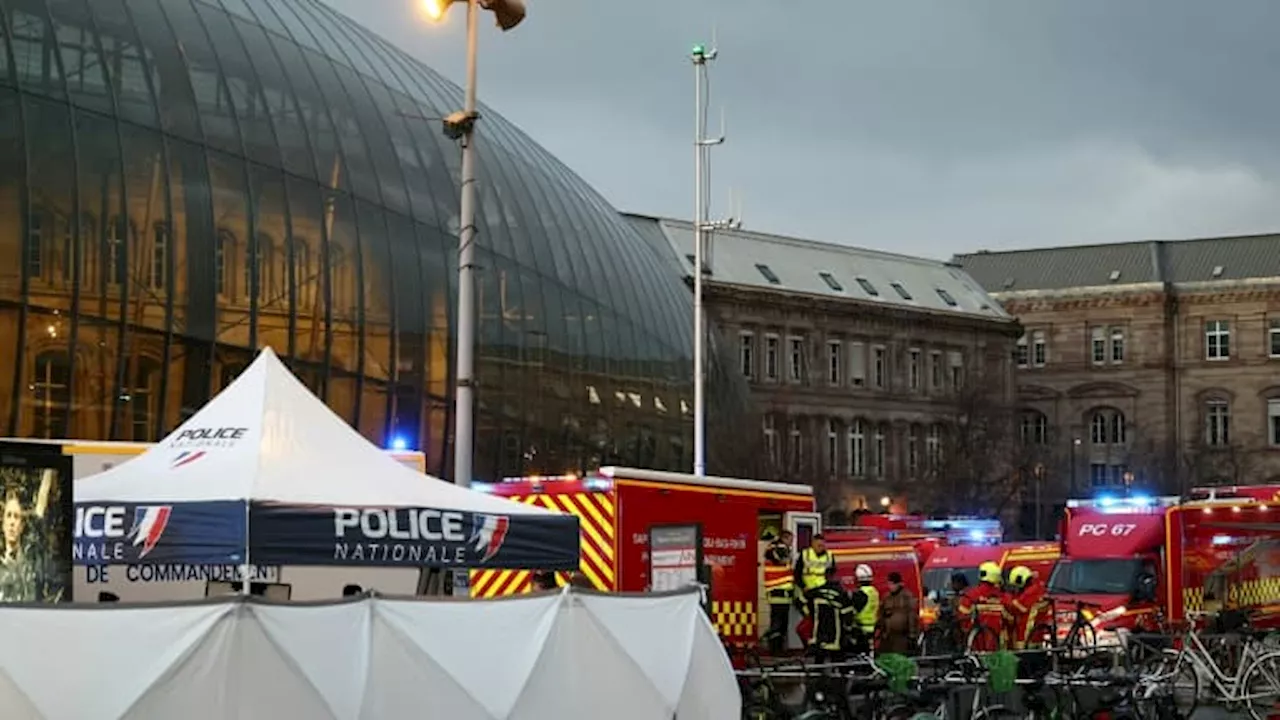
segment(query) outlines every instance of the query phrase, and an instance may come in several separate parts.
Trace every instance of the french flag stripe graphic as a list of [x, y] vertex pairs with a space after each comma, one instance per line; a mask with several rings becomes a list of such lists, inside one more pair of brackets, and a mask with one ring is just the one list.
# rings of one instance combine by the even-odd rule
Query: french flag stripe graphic
[[171, 508], [166, 506], [146, 508], [142, 518], [138, 524], [134, 541], [134, 546], [143, 545], [139, 553], [139, 558], [144, 557], [154, 548], [163, 534], [170, 516]]
[[197, 461], [205, 455], [206, 451], [185, 451], [177, 456], [174, 461], [172, 467], [176, 469]]

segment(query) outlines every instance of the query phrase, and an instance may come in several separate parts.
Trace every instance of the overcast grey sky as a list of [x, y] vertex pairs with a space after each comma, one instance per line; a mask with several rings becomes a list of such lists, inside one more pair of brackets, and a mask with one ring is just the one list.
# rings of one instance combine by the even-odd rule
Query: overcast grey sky
[[[481, 37], [480, 98], [566, 162], [621, 210], [686, 218], [692, 214], [693, 73], [687, 51], [717, 28], [720, 54], [711, 71], [713, 117], [724, 107], [730, 138], [713, 159], [717, 216], [727, 213], [730, 189], [742, 200], [746, 228], [937, 257], [975, 250], [1280, 230], [1280, 48], [1280, 3], [1269, 0], [929, 0], [529, 0], [529, 18], [512, 33], [501, 34], [486, 21]], [[416, 17], [415, 0], [328, 0], [332, 5], [458, 82], [463, 76], [464, 23], [460, 5], [445, 26], [427, 26]]]

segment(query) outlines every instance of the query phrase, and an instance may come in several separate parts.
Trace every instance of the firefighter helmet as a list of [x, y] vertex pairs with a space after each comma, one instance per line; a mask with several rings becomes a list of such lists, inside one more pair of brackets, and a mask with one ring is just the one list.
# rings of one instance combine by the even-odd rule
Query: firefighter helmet
[[1002, 577], [1001, 567], [995, 562], [989, 561], [981, 564], [979, 568], [979, 577], [980, 581], [995, 584], [1000, 584]]
[[868, 582], [872, 580], [873, 574], [872, 568], [865, 564], [859, 564], [855, 569], [855, 576], [858, 582]]
[[1025, 587], [1027, 583], [1031, 580], [1033, 574], [1031, 570], [1024, 566], [1018, 566], [1011, 571], [1009, 577], [1010, 583], [1014, 586], [1020, 588]]

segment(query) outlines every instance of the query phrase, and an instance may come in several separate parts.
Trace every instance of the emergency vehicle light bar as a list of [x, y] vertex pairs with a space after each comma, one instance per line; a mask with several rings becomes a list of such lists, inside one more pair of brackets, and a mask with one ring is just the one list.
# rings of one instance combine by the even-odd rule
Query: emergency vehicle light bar
[[603, 478], [614, 480], [630, 480], [689, 485], [801, 496], [806, 497], [813, 495], [813, 489], [810, 485], [709, 476], [698, 476], [683, 473], [611, 466], [598, 469], [598, 475]]
[[1122, 512], [1145, 509], [1170, 507], [1178, 505], [1181, 499], [1176, 496], [1169, 496], [1155, 497], [1140, 495], [1121, 497], [1103, 495], [1093, 499], [1068, 499], [1067, 508], [1098, 508], [1118, 512]]

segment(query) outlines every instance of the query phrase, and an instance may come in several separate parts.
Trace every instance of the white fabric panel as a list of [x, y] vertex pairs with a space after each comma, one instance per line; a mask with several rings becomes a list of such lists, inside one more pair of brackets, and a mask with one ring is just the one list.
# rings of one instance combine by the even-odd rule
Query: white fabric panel
[[600, 595], [568, 588], [561, 592], [491, 601], [439, 601], [375, 599], [325, 605], [264, 605], [233, 596], [215, 604], [139, 607], [118, 606], [0, 607], [0, 719], [9, 720], [274, 720], [294, 717], [321, 720], [390, 720], [408, 717], [446, 717], [452, 720], [534, 720], [605, 717], [615, 720], [715, 720], [740, 716], [740, 703], [733, 671], [695, 592], [656, 596]]
[[584, 595], [578, 599], [585, 610], [599, 622], [599, 627], [610, 635], [626, 654], [649, 679], [668, 707], [674, 710], [680, 700], [693, 649], [694, 621], [701, 613], [698, 606], [701, 598], [694, 593], [660, 597]]
[[[130, 608], [108, 611], [34, 608], [6, 609], [0, 613], [0, 671], [20, 687], [34, 707], [48, 720], [84, 720], [86, 703], [101, 717], [118, 717], [201, 640], [217, 621], [234, 610], [233, 605], [201, 605], [169, 608], [159, 615], [150, 609]], [[68, 678], [75, 678], [75, 692], [68, 692]]]
[[[158, 720], [164, 718], [182, 718], [186, 720], [211, 720], [236, 717], [239, 700], [226, 691], [232, 666], [241, 661], [236, 655], [233, 641], [238, 614], [228, 611], [200, 643], [185, 648], [188, 652], [178, 664], [132, 704], [128, 712], [120, 716], [124, 720]], [[83, 708], [82, 720], [108, 720], [116, 717], [91, 704]], [[97, 643], [90, 637], [82, 640], [84, 648], [97, 648]], [[92, 651], [96, 654], [104, 653], [104, 649]], [[112, 622], [108, 616], [104, 621]]]
[[678, 719], [696, 718], [741, 717], [741, 691], [732, 667], [721, 640], [709, 618], [700, 611], [693, 620], [694, 630], [688, 672], [683, 679], [683, 689], [676, 715]]
[[[487, 711], [481, 701], [459, 683], [454, 676], [440, 666], [415, 643], [390, 624], [380, 615], [375, 615], [373, 626], [373, 648], [370, 664], [370, 682], [360, 720], [427, 717], [454, 718], [461, 720], [503, 720]], [[501, 645], [490, 645], [495, 664], [501, 662]], [[474, 631], [467, 642], [474, 644], [486, 642]], [[473, 617], [474, 628], [480, 628], [481, 618]]]
[[[423, 507], [509, 515], [550, 515], [562, 513], [473, 491], [414, 471], [363, 438], [303, 385], [268, 347], [240, 376], [180, 427], [141, 455], [75, 483], [76, 501], [158, 503], [225, 500], [275, 501], [300, 504]], [[220, 428], [246, 428], [242, 436], [223, 447], [193, 446], [183, 434], [186, 430], [207, 430]], [[187, 463], [178, 462], [180, 453], [203, 450], [206, 455]]]
[[334, 718], [355, 718], [359, 716], [368, 673], [373, 603], [363, 602], [354, 604], [306, 606], [255, 606], [253, 614], [268, 638], [295, 662], [299, 671], [323, 697]]
[[[520, 698], [523, 682], [531, 675], [556, 620], [563, 596], [552, 594], [517, 598], [440, 603], [416, 602], [378, 602], [378, 616], [454, 677], [458, 684], [472, 694], [494, 718], [506, 718]], [[494, 645], [480, 638], [501, 639], [501, 658], [495, 658]], [[482, 618], [483, 628], [476, 627], [477, 618]]]
[[0, 672], [0, 715], [7, 720], [42, 720], [45, 716], [40, 713], [22, 689], [6, 674]]

